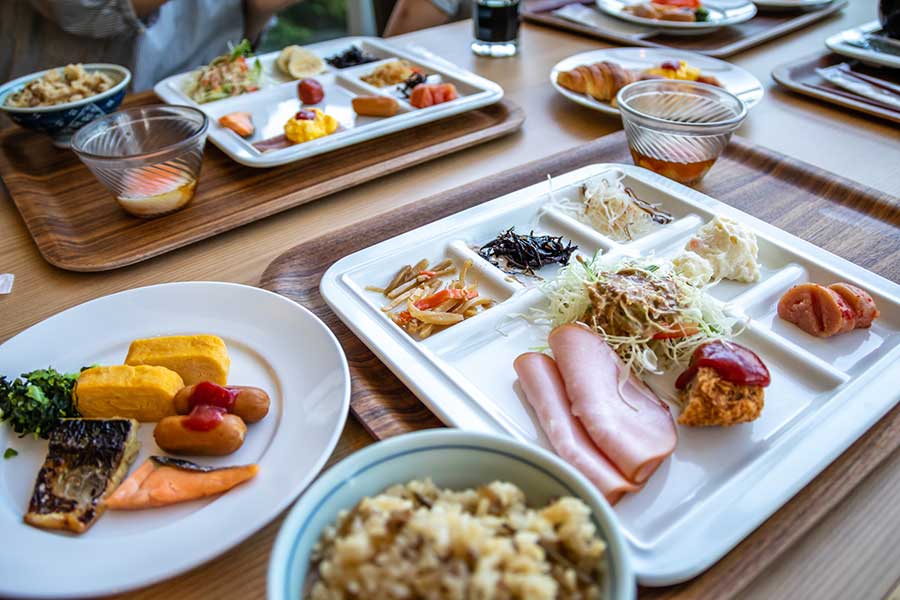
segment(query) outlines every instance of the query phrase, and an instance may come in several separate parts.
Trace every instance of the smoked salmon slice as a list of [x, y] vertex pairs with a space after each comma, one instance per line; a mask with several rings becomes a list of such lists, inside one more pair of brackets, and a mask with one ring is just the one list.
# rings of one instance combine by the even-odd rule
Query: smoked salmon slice
[[202, 466], [189, 461], [161, 456], [152, 456], [139, 467], [128, 479], [123, 482], [105, 502], [107, 508], [115, 510], [134, 510], [159, 507], [193, 500], [224, 492], [254, 477], [260, 471], [257, 464], [221, 468]]
[[230, 129], [242, 137], [250, 137], [254, 132], [254, 127], [251, 113], [247, 112], [235, 112], [224, 115], [219, 118], [219, 123], [224, 127]]

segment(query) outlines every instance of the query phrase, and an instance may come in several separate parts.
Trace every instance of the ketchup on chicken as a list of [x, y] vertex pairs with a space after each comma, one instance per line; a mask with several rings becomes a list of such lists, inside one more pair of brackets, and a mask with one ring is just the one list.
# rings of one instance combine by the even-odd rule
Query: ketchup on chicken
[[735, 384], [764, 387], [768, 386], [770, 382], [770, 375], [768, 369], [754, 352], [747, 348], [735, 343], [722, 340], [714, 340], [699, 346], [694, 352], [689, 366], [677, 379], [675, 385], [677, 389], [685, 388], [701, 367], [710, 367], [724, 380]]

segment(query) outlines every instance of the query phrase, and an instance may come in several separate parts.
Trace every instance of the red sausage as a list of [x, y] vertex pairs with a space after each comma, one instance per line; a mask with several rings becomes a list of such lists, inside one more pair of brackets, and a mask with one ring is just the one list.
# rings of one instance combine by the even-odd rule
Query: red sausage
[[561, 376], [554, 360], [543, 354], [531, 352], [520, 355], [514, 362], [514, 367], [527, 400], [534, 410], [540, 425], [553, 448], [561, 458], [576, 468], [596, 486], [611, 504], [615, 504], [625, 493], [638, 491], [640, 487], [627, 480], [609, 460], [592, 442], [582, 424], [572, 415], [570, 403]]
[[868, 292], [856, 286], [846, 283], [836, 283], [829, 286], [829, 288], [837, 293], [850, 305], [854, 312], [856, 317], [855, 328], [867, 328], [871, 326], [872, 321], [880, 315], [874, 300]]
[[850, 305], [835, 291], [814, 283], [805, 283], [794, 286], [783, 295], [778, 305], [778, 315], [783, 319], [796, 325], [807, 333], [819, 337], [828, 337], [852, 330], [856, 325], [856, 316]]

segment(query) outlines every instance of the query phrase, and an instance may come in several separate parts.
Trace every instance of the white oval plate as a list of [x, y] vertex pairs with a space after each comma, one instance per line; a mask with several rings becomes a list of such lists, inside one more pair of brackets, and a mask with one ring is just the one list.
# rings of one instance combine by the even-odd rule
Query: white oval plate
[[[71, 308], [35, 325], [0, 346], [0, 374], [10, 376], [50, 366], [67, 373], [95, 363], [122, 364], [131, 340], [142, 337], [200, 332], [217, 334], [225, 340], [232, 360], [228, 381], [267, 389], [273, 401], [268, 417], [250, 426], [243, 447], [228, 457], [195, 459], [202, 464], [231, 465], [258, 463], [261, 471], [255, 478], [217, 498], [140, 511], [108, 511], [85, 533], [79, 536], [37, 529], [23, 523], [37, 472], [46, 455], [46, 442], [28, 437], [20, 440], [6, 424], [0, 426], [0, 449], [15, 448], [20, 455], [4, 461], [0, 470], [0, 564], [4, 573], [0, 581], [0, 596], [59, 598], [104, 595], [140, 587], [178, 574], [219, 555], [260, 529], [287, 507], [319, 472], [339, 439], [348, 413], [350, 388], [348, 367], [343, 351], [330, 330], [307, 309], [279, 295], [250, 286], [212, 282], [184, 282], [145, 287], [108, 296]], [[153, 424], [140, 425], [141, 450], [132, 470], [152, 454], [162, 454], [152, 438]]]
[[749, 20], [754, 17], [757, 11], [756, 6], [749, 0], [716, 0], [712, 2], [703, 2], [703, 6], [709, 10], [709, 20], [701, 22], [689, 22], [669, 21], [639, 17], [624, 11], [625, 6], [642, 3], [646, 0], [596, 0], [597, 7], [603, 12], [620, 19], [634, 23], [664, 30], [668, 33], [697, 34], [708, 33], [724, 26], [739, 24]]
[[682, 60], [700, 69], [703, 73], [715, 76], [727, 90], [735, 94], [744, 102], [748, 109], [756, 105], [764, 96], [764, 89], [760, 81], [753, 75], [747, 71], [730, 63], [703, 55], [686, 51], [667, 49], [630, 47], [626, 48], [611, 48], [586, 52], [571, 56], [557, 63], [550, 72], [550, 80], [552, 85], [560, 94], [581, 105], [612, 115], [619, 115], [619, 110], [608, 103], [599, 101], [585, 94], [580, 94], [564, 88], [557, 83], [558, 72], [569, 70], [581, 65], [605, 61], [615, 62], [628, 69], [644, 69], [656, 66], [663, 62]]

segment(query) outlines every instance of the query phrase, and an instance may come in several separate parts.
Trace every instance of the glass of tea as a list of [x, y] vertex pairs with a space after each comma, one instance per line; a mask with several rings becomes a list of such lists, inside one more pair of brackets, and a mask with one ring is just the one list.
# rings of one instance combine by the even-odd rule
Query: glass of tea
[[208, 129], [208, 119], [204, 113], [191, 107], [168, 105], [148, 105], [119, 111], [96, 120], [79, 130], [73, 138], [71, 147], [81, 160], [110, 191], [124, 210], [137, 217], [152, 218], [173, 212], [186, 206], [193, 198], [200, 173], [202, 156]]
[[473, 0], [473, 8], [474, 40], [471, 45], [472, 51], [479, 56], [496, 57], [506, 57], [513, 56], [518, 52], [519, 14], [520, 0]]
[[741, 100], [723, 88], [695, 82], [655, 79], [632, 83], [619, 91], [617, 99], [632, 156], [635, 164], [687, 185], [696, 184], [705, 176], [727, 145], [733, 133], [746, 118], [747, 109]]

